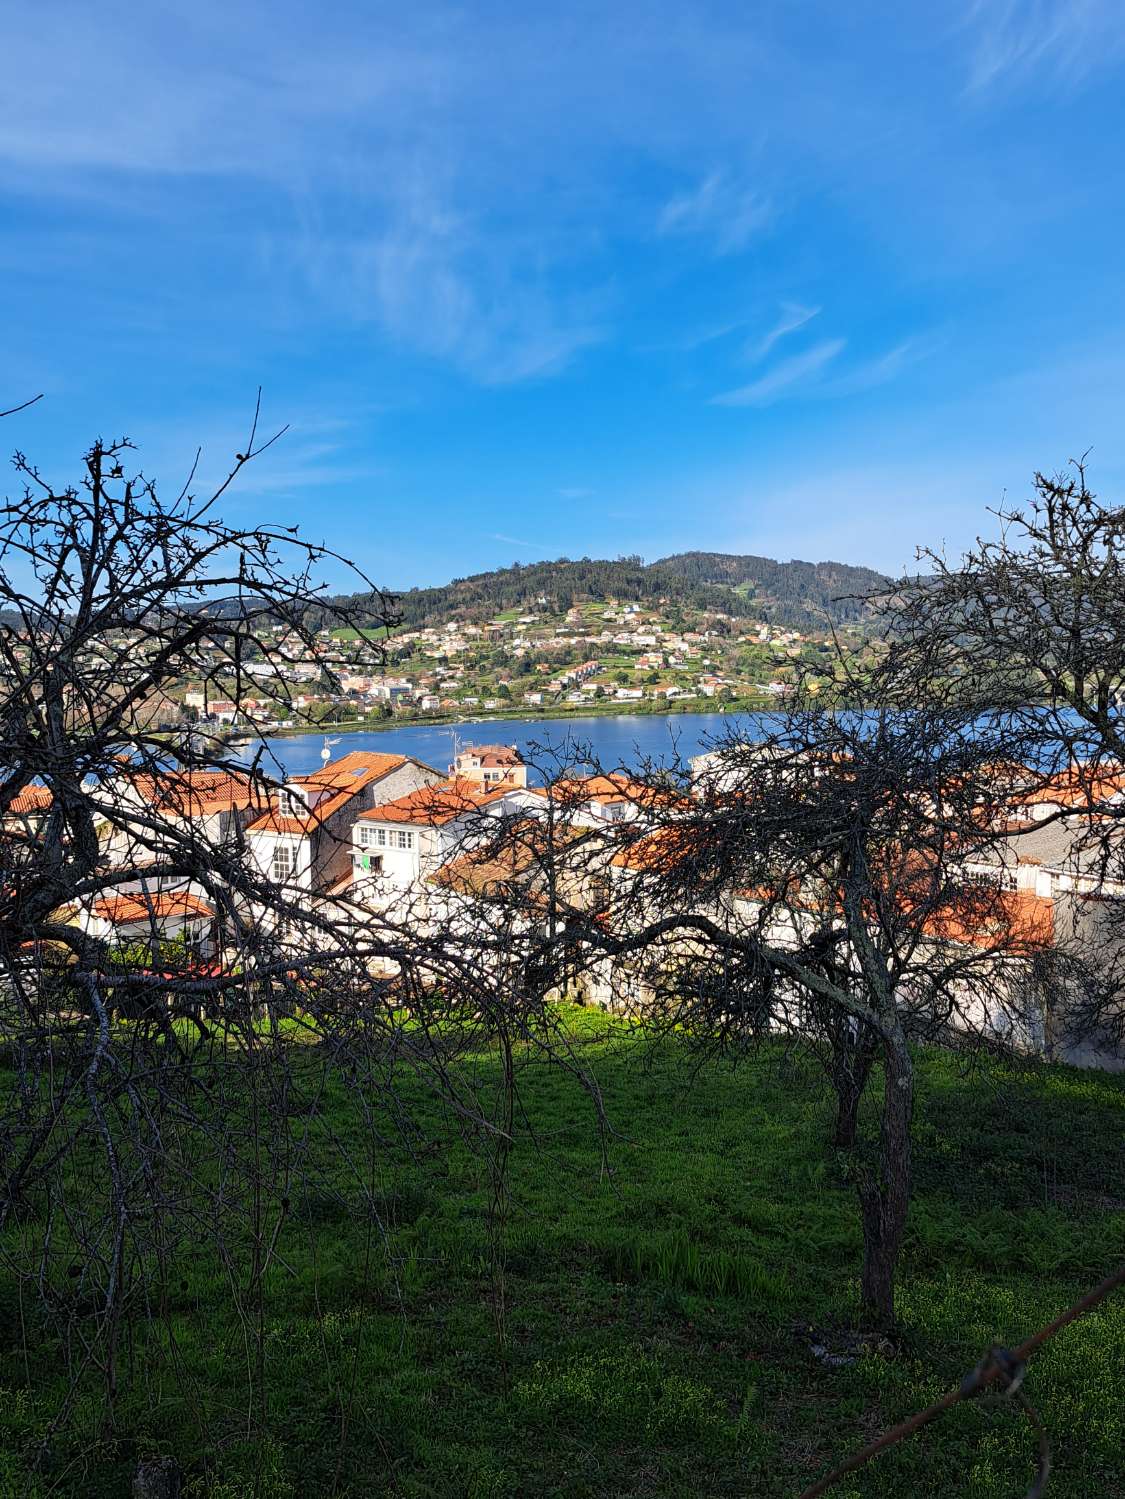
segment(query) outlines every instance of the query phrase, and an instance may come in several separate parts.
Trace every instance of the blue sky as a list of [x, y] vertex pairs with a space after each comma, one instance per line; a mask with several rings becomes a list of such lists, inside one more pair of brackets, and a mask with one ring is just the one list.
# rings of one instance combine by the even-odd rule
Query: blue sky
[[0, 429], [62, 482], [93, 435], [130, 434], [148, 471], [177, 486], [199, 443], [206, 479], [241, 445], [259, 383], [267, 419], [291, 432], [245, 476], [227, 516], [290, 523], [341, 548], [391, 587], [431, 582], [515, 560], [708, 548], [902, 567], [920, 541], [957, 551], [988, 523], [986, 507], [1026, 494], [1030, 475], [1090, 448], [1094, 486], [1120, 497], [1125, 477], [1125, 6], [1118, 0], [958, 0], [932, 5], [853, 3], [490, 3], [135, 3], [7, 0], [0, 116], [0, 408], [41, 389], [47, 398]]

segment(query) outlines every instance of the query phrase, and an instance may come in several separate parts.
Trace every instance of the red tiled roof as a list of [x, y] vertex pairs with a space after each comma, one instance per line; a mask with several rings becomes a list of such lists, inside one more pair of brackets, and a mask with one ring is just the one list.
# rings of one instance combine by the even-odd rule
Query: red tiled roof
[[[430, 877], [431, 883], [465, 894], [488, 898], [501, 895], [518, 885], [526, 895], [542, 901], [542, 859], [551, 841], [551, 835], [538, 819], [532, 818], [518, 824], [515, 830], [518, 836], [508, 840], [499, 848], [479, 848], [462, 854], [438, 869]], [[560, 838], [556, 832], [555, 841], [566, 845], [575, 835], [568, 831]]]
[[292, 783], [325, 786], [346, 784], [355, 779], [356, 772], [362, 772], [369, 778], [378, 778], [401, 766], [410, 757], [400, 754], [356, 750], [348, 753], [307, 774], [290, 778]]
[[287, 784], [306, 787], [313, 791], [325, 793], [307, 815], [282, 814], [275, 808], [256, 819], [248, 827], [247, 832], [279, 832], [298, 835], [312, 832], [345, 806], [352, 798], [396, 769], [407, 763], [409, 756], [361, 751], [353, 751], [318, 770], [302, 776], [293, 777]]
[[247, 828], [247, 832], [259, 833], [270, 832], [301, 836], [311, 831], [317, 826], [320, 819], [311, 815], [304, 817], [285, 815], [272, 810], [256, 818]]
[[642, 781], [638, 781], [619, 773], [563, 778], [553, 783], [552, 792], [558, 800], [578, 804], [593, 802], [605, 805], [626, 803], [641, 806], [665, 804], [672, 800], [668, 793], [660, 791]]
[[4, 815], [26, 815], [47, 810], [52, 803], [53, 799], [51, 791], [45, 786], [30, 784], [22, 788], [11, 800]]
[[154, 810], [182, 817], [199, 817], [222, 811], [239, 810], [268, 805], [268, 794], [265, 788], [248, 773], [196, 768], [181, 771], [171, 770], [158, 774], [125, 766], [120, 773], [144, 803]]
[[1053, 804], [1062, 807], [1096, 807], [1099, 803], [1125, 793], [1125, 770], [1115, 765], [1092, 766], [1081, 764], [1075, 764], [1019, 798], [1025, 804]]
[[611, 862], [616, 867], [636, 871], [658, 871], [667, 873], [699, 851], [701, 844], [698, 829], [673, 825], [658, 829], [630, 843], [613, 855]]
[[174, 916], [200, 915], [214, 917], [214, 907], [188, 891], [159, 893], [151, 895], [137, 894], [116, 894], [94, 901], [92, 909], [95, 915], [115, 925], [128, 924]]
[[459, 816], [472, 812], [510, 793], [511, 787], [498, 787], [484, 790], [475, 782], [464, 779], [452, 779], [445, 782], [419, 788], [393, 801], [363, 812], [357, 820], [381, 823], [406, 823], [424, 826], [441, 826]]
[[516, 747], [495, 744], [481, 745], [468, 744], [462, 747], [459, 758], [473, 757], [478, 758], [483, 766], [519, 766], [524, 764], [522, 756]]
[[1026, 890], [1000, 892], [985, 903], [984, 909], [976, 909], [969, 894], [962, 909], [952, 904], [944, 911], [930, 915], [923, 926], [927, 936], [988, 948], [993, 946], [1015, 953], [1027, 953], [1051, 944], [1054, 936], [1054, 900]]

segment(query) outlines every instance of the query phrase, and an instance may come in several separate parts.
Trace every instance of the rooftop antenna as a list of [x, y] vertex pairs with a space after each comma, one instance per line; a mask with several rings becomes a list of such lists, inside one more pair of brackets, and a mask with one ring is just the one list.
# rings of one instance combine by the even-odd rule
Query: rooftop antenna
[[320, 757], [323, 763], [326, 767], [331, 758], [331, 747], [339, 743], [339, 737], [331, 738], [325, 734]]

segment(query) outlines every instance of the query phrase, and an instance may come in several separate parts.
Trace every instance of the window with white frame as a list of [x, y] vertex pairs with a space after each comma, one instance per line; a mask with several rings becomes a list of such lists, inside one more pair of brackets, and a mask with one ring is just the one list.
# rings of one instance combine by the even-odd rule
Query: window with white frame
[[966, 870], [964, 878], [965, 884], [970, 887], [997, 887], [1003, 890], [1010, 891], [1016, 889], [1016, 876], [1013, 872], [1002, 867], [992, 867], [985, 869], [978, 867]]
[[413, 845], [413, 833], [406, 830], [398, 830], [396, 834], [396, 846], [401, 849], [410, 849]]
[[294, 845], [287, 843], [275, 843], [273, 851], [271, 869], [272, 878], [276, 881], [283, 882], [291, 878], [295, 872], [296, 866], [296, 849]]
[[387, 845], [387, 830], [383, 828], [377, 828], [375, 840], [377, 846], [383, 847]]
[[371, 845], [373, 829], [368, 826], [360, 824], [357, 828], [357, 841], [360, 846], [365, 848]]

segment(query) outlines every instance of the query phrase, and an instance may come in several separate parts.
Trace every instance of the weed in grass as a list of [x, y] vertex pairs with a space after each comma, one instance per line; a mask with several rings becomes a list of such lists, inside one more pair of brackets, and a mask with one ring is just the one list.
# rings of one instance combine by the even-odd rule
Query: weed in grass
[[605, 1255], [606, 1269], [614, 1278], [654, 1282], [665, 1287], [686, 1289], [713, 1296], [731, 1296], [769, 1306], [786, 1306], [792, 1297], [785, 1273], [770, 1269], [748, 1255], [721, 1250], [706, 1250], [682, 1232], [635, 1238], [612, 1246]]

